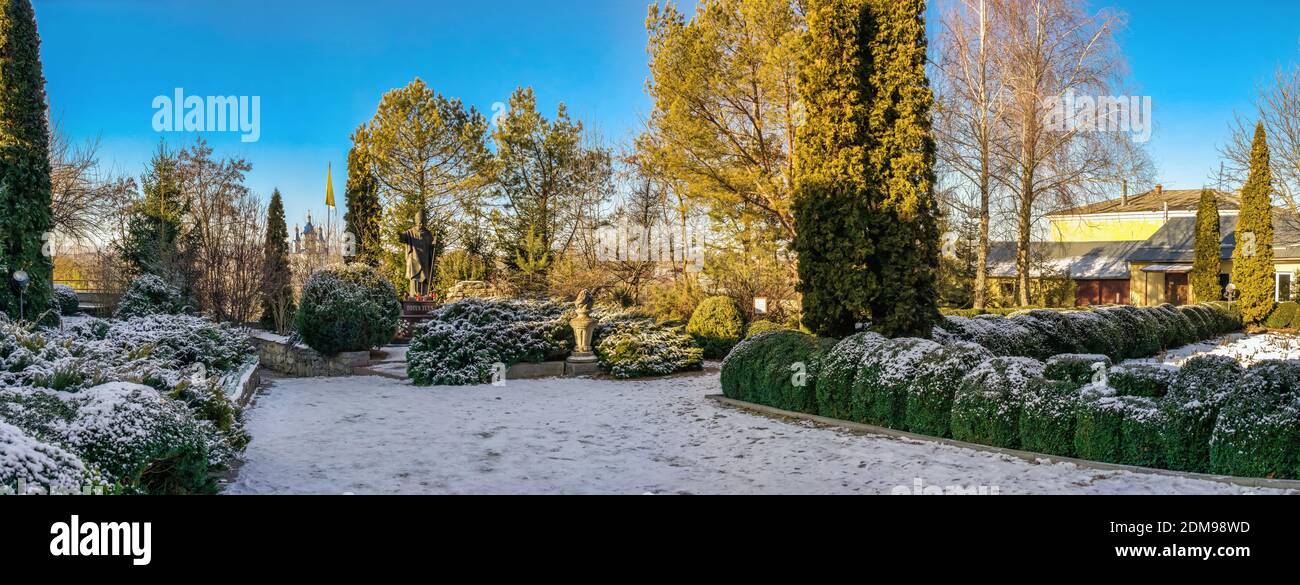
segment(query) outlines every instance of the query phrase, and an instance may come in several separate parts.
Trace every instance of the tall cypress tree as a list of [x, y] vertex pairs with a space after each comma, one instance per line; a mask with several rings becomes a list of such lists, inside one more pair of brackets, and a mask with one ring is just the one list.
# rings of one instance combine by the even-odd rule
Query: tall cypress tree
[[45, 85], [39, 53], [40, 41], [30, 0], [2, 0], [0, 4], [0, 273], [0, 311], [17, 318], [20, 311], [20, 297], [11, 277], [14, 272], [21, 270], [28, 272], [30, 285], [24, 297], [25, 314], [29, 319], [39, 316], [49, 308], [52, 289], [53, 263], [49, 255], [42, 252], [45, 240], [52, 229], [49, 136], [46, 109]]
[[1221, 263], [1220, 246], [1221, 242], [1220, 221], [1215, 193], [1208, 189], [1203, 189], [1200, 198], [1196, 221], [1195, 244], [1195, 255], [1191, 283], [1196, 300], [1203, 302], [1219, 300], [1223, 295], [1219, 280]]
[[883, 198], [875, 217], [875, 239], [879, 288], [871, 303], [872, 328], [886, 335], [928, 337], [938, 316], [937, 268], [939, 261], [938, 205], [934, 192], [935, 145], [932, 133], [931, 113], [934, 97], [925, 71], [927, 44], [923, 0], [871, 0], [870, 5], [875, 13], [875, 28], [870, 47], [873, 66], [870, 80], [871, 102], [869, 172], [879, 183]]
[[291, 267], [289, 263], [289, 245], [285, 210], [280, 192], [276, 188], [269, 203], [264, 245], [262, 305], [262, 325], [281, 333], [286, 332], [294, 310], [294, 297]]
[[1271, 197], [1272, 189], [1269, 149], [1263, 124], [1258, 123], [1252, 146], [1249, 174], [1241, 194], [1241, 207], [1236, 233], [1236, 246], [1233, 256], [1232, 280], [1237, 289], [1237, 298], [1243, 321], [1251, 325], [1263, 321], [1273, 309], [1275, 294], [1275, 278]]
[[347, 232], [352, 234], [355, 254], [351, 260], [378, 267], [381, 261], [380, 255], [382, 251], [380, 230], [381, 212], [379, 197], [379, 184], [366, 160], [365, 145], [366, 134], [362, 126], [353, 135], [353, 145], [348, 154], [348, 174], [345, 189], [345, 202], [347, 209], [344, 219]]
[[841, 336], [853, 333], [857, 321], [867, 318], [879, 282], [871, 264], [874, 246], [871, 221], [873, 205], [879, 198], [868, 170], [869, 60], [866, 44], [871, 37], [871, 17], [866, 0], [809, 0], [805, 12], [808, 30], [800, 67], [799, 88], [807, 114], [806, 122], [798, 131], [795, 148], [793, 213], [796, 227], [792, 246], [798, 256], [799, 290], [803, 296], [803, 323], [818, 335]]

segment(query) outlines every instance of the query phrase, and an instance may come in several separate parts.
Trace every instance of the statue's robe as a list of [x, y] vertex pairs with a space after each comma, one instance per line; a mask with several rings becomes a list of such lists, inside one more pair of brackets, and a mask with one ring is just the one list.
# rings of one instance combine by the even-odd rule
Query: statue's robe
[[401, 234], [401, 240], [405, 245], [406, 277], [409, 283], [408, 295], [412, 297], [428, 295], [432, 279], [433, 253], [434, 242], [432, 233], [427, 228], [417, 227]]

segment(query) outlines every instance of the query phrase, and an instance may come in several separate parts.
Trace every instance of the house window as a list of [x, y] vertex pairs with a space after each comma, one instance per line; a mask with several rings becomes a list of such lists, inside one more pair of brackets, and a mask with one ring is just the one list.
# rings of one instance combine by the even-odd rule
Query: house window
[[1290, 273], [1276, 273], [1275, 301], [1282, 302], [1291, 300], [1292, 296], [1291, 286], [1292, 276]]

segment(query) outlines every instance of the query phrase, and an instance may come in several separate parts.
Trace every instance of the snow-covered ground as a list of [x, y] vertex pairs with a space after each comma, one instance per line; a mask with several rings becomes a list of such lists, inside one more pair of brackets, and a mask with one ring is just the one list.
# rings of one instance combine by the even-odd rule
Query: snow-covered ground
[[1264, 333], [1251, 335], [1241, 334], [1233, 334], [1217, 339], [1185, 346], [1151, 358], [1128, 360], [1124, 364], [1160, 364], [1180, 366], [1188, 360], [1198, 355], [1213, 354], [1231, 357], [1246, 367], [1265, 360], [1300, 360], [1300, 336], [1286, 334]]
[[383, 377], [276, 380], [248, 413], [248, 428], [253, 437], [236, 478], [224, 491], [231, 494], [546, 493], [575, 494], [769, 494], [808, 493], [887, 494], [924, 487], [996, 488], [998, 493], [1135, 493], [1139, 494], [1263, 492], [1221, 483], [1146, 474], [1095, 471], [1064, 464], [1035, 464], [1012, 458], [938, 444], [869, 436], [771, 419], [723, 407], [704, 397], [719, 392], [717, 372], [644, 381], [569, 379], [511, 381], [504, 386], [418, 388]]

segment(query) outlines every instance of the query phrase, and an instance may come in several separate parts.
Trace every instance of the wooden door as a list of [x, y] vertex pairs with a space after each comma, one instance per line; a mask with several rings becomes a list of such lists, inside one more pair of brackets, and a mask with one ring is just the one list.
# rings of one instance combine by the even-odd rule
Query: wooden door
[[1166, 273], [1165, 277], [1166, 283], [1166, 301], [1174, 305], [1179, 306], [1188, 304], [1190, 298], [1189, 277], [1187, 273]]

